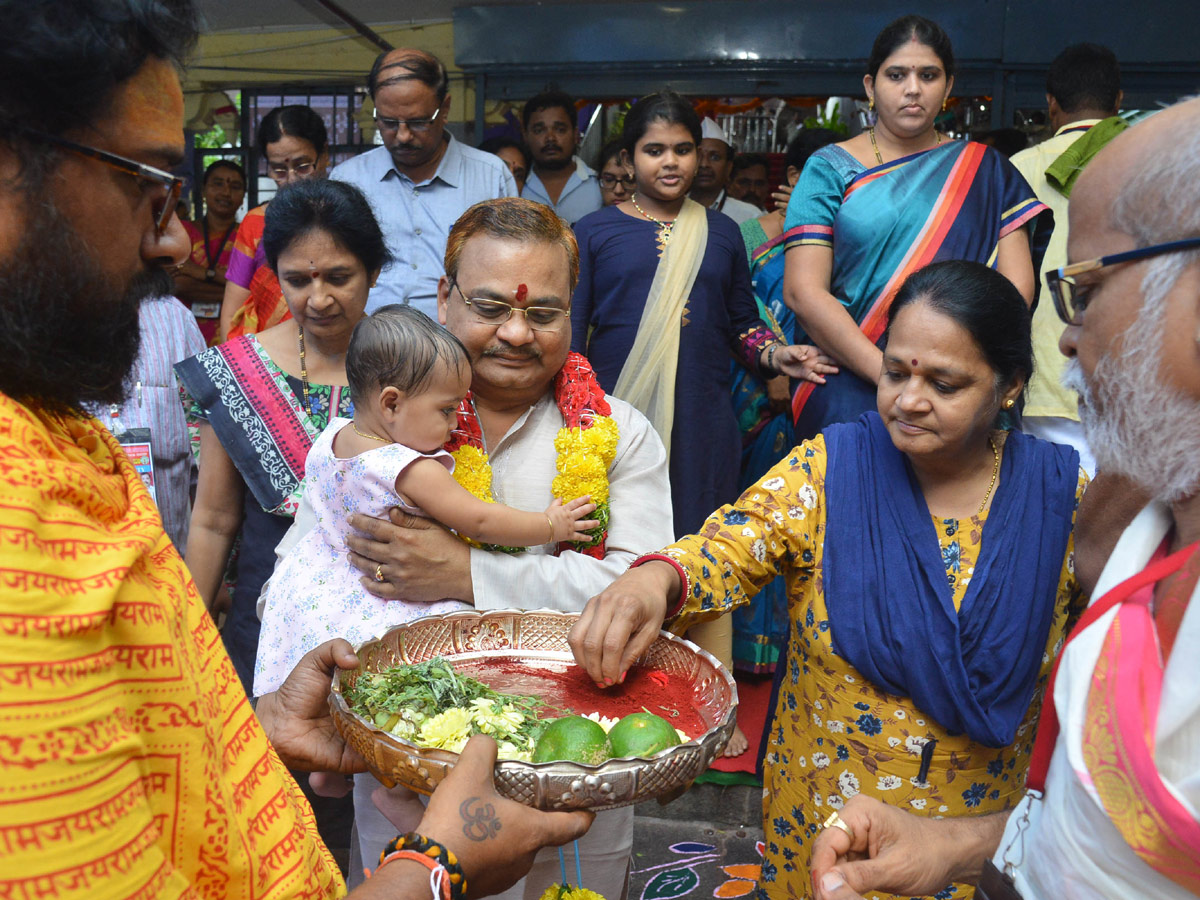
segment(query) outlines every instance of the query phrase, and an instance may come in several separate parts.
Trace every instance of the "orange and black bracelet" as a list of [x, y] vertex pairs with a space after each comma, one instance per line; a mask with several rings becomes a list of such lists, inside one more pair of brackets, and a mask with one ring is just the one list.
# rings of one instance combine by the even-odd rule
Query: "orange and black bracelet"
[[443, 900], [464, 900], [467, 884], [467, 880], [461, 866], [452, 851], [414, 832], [398, 836], [388, 843], [380, 855], [379, 865], [375, 872], [394, 859], [407, 859], [419, 862], [424, 865], [432, 872], [442, 868], [445, 872], [445, 876], [442, 880]]

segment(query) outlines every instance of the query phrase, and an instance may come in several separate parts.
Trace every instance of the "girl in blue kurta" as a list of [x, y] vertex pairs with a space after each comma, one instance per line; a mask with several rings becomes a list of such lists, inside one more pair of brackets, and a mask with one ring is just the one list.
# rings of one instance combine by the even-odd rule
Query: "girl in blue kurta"
[[[635, 169], [636, 191], [630, 200], [585, 216], [575, 226], [580, 248], [580, 278], [572, 303], [573, 348], [588, 356], [604, 389], [635, 404], [652, 419], [669, 450], [675, 533], [682, 535], [696, 530], [713, 508], [737, 497], [741, 440], [730, 397], [731, 353], [753, 371], [823, 381], [820, 373], [833, 371], [812, 347], [784, 345], [759, 317], [743, 243], [737, 224], [724, 214], [705, 209], [686, 197], [696, 170], [701, 123], [690, 105], [676, 94], [664, 93], [644, 97], [627, 116], [623, 142]], [[647, 298], [668, 262], [663, 256], [686, 246], [691, 237], [695, 259], [679, 258], [676, 264], [694, 269], [691, 279], [682, 276], [680, 296], [658, 295], [659, 304], [675, 303], [680, 314], [669, 308], [663, 320], [675, 328], [677, 344], [670, 395], [674, 405], [665, 418], [623, 391], [622, 373], [639, 339], [653, 338], [640, 327], [649, 314]]]
[[[823, 382], [822, 372], [837, 371], [812, 347], [783, 344], [759, 317], [740, 231], [732, 218], [704, 208], [687, 196], [697, 165], [702, 126], [690, 104], [677, 94], [667, 92], [646, 96], [627, 114], [623, 137], [624, 152], [634, 167], [636, 190], [629, 200], [585, 216], [575, 226], [580, 248], [580, 278], [572, 303], [573, 349], [588, 356], [604, 389], [641, 410], [655, 427], [668, 450], [675, 534], [687, 534], [697, 529], [712, 509], [737, 497], [742, 441], [730, 398], [731, 353], [752, 371], [768, 376], [782, 373]], [[726, 621], [693, 638], [727, 666], [732, 666], [732, 634]], [[727, 756], [745, 752], [747, 739], [738, 731], [730, 741]]]

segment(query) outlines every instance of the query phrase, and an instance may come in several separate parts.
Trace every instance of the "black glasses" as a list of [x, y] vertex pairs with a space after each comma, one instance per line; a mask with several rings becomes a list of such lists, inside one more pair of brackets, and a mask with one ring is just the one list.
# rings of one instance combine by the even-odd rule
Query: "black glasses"
[[622, 185], [627, 189], [633, 188], [635, 184], [635, 179], [632, 175], [618, 176], [608, 173], [604, 173], [599, 176], [600, 187], [603, 190], [611, 191], [615, 189], [618, 183]]
[[457, 289], [476, 320], [480, 323], [495, 326], [500, 326], [509, 320], [514, 312], [522, 313], [529, 328], [534, 331], [545, 332], [558, 330], [569, 318], [571, 310], [555, 307], [546, 307], [534, 306], [523, 308], [513, 306], [505, 302], [487, 298], [468, 298], [452, 277], [449, 281], [452, 289]]
[[156, 235], [161, 236], [175, 212], [182, 190], [183, 178], [157, 168], [105, 151], [32, 129], [25, 129], [23, 133], [36, 139], [59, 147], [80, 156], [97, 160], [113, 168], [164, 189], [163, 197], [157, 199], [152, 209], [154, 215]]
[[441, 112], [440, 106], [431, 117], [410, 119], [404, 119], [388, 118], [377, 115], [374, 118], [380, 129], [390, 132], [395, 132], [403, 125], [409, 133], [418, 134], [427, 132], [432, 126]]
[[1193, 237], [1109, 255], [1073, 264], [1046, 272], [1045, 276], [1058, 316], [1066, 325], [1079, 325], [1087, 307], [1091, 286], [1076, 284], [1075, 276], [1113, 265], [1152, 257], [1168, 253], [1200, 247], [1200, 237]]

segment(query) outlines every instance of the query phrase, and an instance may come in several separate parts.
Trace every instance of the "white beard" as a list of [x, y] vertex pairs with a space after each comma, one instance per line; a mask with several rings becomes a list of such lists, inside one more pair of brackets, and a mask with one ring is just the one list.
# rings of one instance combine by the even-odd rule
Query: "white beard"
[[1169, 504], [1193, 495], [1200, 489], [1200, 403], [1161, 381], [1163, 303], [1148, 303], [1126, 333], [1122, 354], [1105, 354], [1097, 364], [1090, 379], [1085, 378], [1077, 356], [1070, 359], [1062, 379], [1062, 385], [1079, 393], [1079, 412], [1098, 470], [1126, 476], [1157, 500]]

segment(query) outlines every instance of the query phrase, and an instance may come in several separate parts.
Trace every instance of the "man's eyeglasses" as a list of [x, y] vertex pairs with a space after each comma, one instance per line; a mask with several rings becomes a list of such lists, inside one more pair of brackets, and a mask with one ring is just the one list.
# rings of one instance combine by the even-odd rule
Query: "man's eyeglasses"
[[267, 168], [269, 174], [273, 179], [280, 180], [287, 179], [290, 173], [302, 178], [309, 176], [315, 169], [316, 162], [302, 162], [294, 165], [278, 165], [268, 164]]
[[402, 126], [411, 133], [420, 134], [428, 131], [437, 119], [441, 111], [440, 106], [431, 117], [425, 118], [404, 119], [388, 118], [375, 115], [375, 121], [381, 130], [395, 132]]
[[622, 185], [627, 189], [632, 189], [635, 185], [635, 179], [632, 175], [618, 176], [608, 173], [604, 173], [599, 176], [600, 187], [603, 190], [611, 191], [615, 189], [618, 183]]
[[1047, 285], [1059, 317], [1066, 325], [1077, 325], [1081, 322], [1088, 303], [1091, 286], [1076, 284], [1075, 276], [1118, 264], [1194, 248], [1200, 248], [1200, 237], [1193, 237], [1109, 255], [1073, 264], [1045, 272]]
[[546, 307], [534, 306], [523, 308], [513, 306], [505, 302], [487, 298], [468, 298], [453, 278], [449, 279], [452, 289], [457, 289], [464, 302], [469, 308], [475, 319], [482, 324], [500, 326], [509, 320], [514, 312], [522, 313], [529, 328], [535, 332], [557, 331], [569, 318], [571, 310], [555, 307]]
[[96, 160], [145, 182], [163, 188], [164, 192], [152, 207], [155, 221], [155, 231], [158, 236], [162, 235], [175, 212], [182, 190], [183, 178], [157, 168], [105, 151], [32, 129], [24, 129], [25, 134], [36, 139], [59, 147], [77, 155]]

